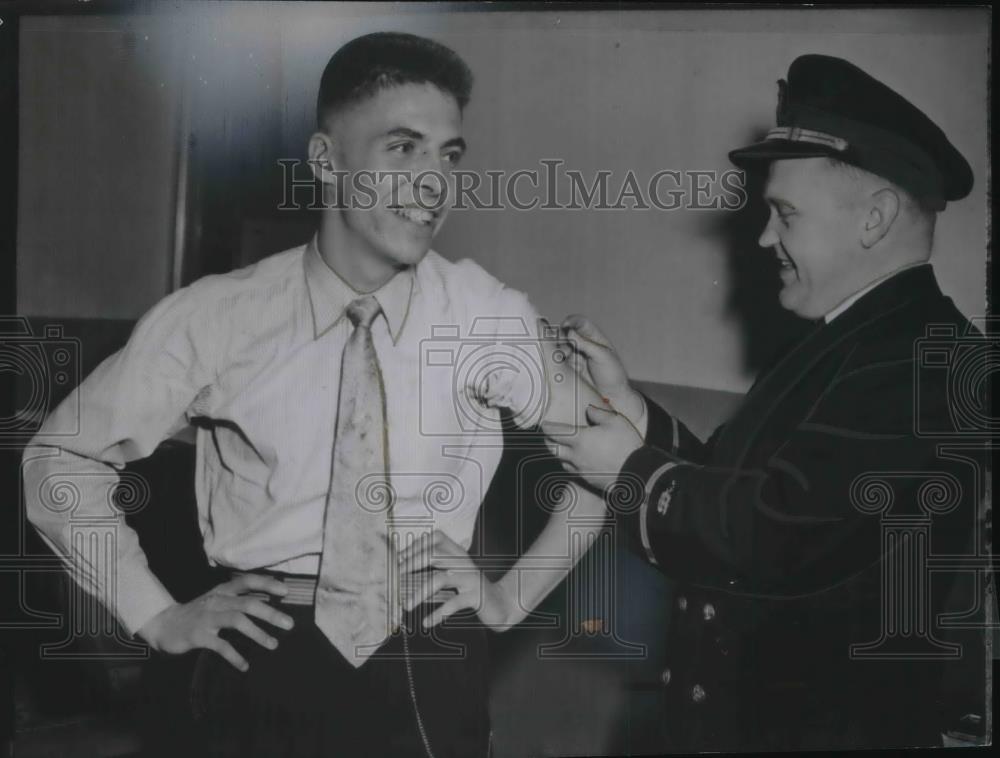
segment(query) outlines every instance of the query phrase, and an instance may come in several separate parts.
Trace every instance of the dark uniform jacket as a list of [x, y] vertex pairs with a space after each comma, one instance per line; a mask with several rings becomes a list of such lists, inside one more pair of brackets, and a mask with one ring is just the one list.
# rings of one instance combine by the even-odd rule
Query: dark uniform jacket
[[870, 291], [829, 324], [820, 324], [755, 383], [738, 413], [704, 444], [650, 400], [647, 444], [628, 457], [618, 482], [642, 489], [641, 505], [622, 518], [650, 560], [679, 583], [667, 643], [668, 666], [662, 677], [667, 697], [666, 728], [676, 749], [695, 751], [871, 747], [940, 744], [940, 734], [955, 709], [981, 708], [984, 688], [972, 681], [960, 682], [966, 701], [952, 696], [942, 684], [950, 666], [984, 667], [982, 628], [969, 630], [959, 657], [942, 614], [949, 607], [970, 626], [981, 621], [981, 583], [959, 594], [957, 578], [980, 579], [988, 574], [955, 570], [976, 563], [977, 505], [982, 499], [984, 441], [976, 436], [976, 350], [983, 364], [983, 338], [940, 291], [929, 264], [902, 271]]

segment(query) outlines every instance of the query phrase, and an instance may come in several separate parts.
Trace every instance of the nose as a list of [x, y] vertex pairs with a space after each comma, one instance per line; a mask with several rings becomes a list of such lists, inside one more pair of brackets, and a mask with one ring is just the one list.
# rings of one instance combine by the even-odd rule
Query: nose
[[444, 175], [448, 172], [444, 158], [433, 151], [428, 149], [424, 149], [414, 156], [410, 167], [414, 177], [424, 174], [422, 178], [427, 179], [426, 175], [440, 174]]
[[769, 219], [758, 239], [758, 245], [762, 247], [767, 248], [775, 246], [779, 241], [778, 235], [774, 229], [772, 219]]
[[432, 202], [437, 201], [446, 191], [446, 174], [442, 160], [436, 160], [432, 158], [421, 161], [419, 167], [415, 167], [413, 175], [414, 193], [418, 193], [424, 198]]

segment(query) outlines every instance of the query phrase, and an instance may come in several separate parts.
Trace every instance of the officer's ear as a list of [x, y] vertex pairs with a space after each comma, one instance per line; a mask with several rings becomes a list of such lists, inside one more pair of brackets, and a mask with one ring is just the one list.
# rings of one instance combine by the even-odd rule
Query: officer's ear
[[872, 193], [868, 200], [866, 212], [862, 220], [861, 243], [866, 250], [873, 247], [886, 236], [897, 218], [900, 210], [901, 200], [898, 193], [890, 187], [884, 187]]

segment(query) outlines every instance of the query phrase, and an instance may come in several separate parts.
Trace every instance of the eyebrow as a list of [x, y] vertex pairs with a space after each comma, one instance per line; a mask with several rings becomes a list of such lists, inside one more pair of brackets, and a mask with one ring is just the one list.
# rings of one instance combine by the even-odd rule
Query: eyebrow
[[455, 147], [459, 148], [463, 152], [465, 152], [467, 148], [467, 143], [463, 138], [459, 137], [455, 137], [446, 141], [442, 146], [444, 148]]
[[793, 209], [796, 207], [791, 203], [778, 196], [769, 194], [765, 194], [764, 199], [768, 204], [784, 206], [789, 209]]
[[[396, 127], [387, 131], [385, 137], [402, 137], [411, 139], [418, 141], [425, 139], [425, 135], [418, 131], [405, 127]], [[442, 144], [442, 148], [457, 147], [464, 152], [467, 150], [467, 142], [462, 137], [455, 137], [448, 140]]]

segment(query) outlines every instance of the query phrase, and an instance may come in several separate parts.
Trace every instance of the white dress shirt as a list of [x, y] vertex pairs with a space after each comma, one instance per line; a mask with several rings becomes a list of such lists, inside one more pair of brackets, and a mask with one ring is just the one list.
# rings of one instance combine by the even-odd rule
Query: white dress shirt
[[[197, 429], [196, 497], [205, 550], [212, 563], [245, 570], [263, 568], [314, 575], [318, 571], [336, 417], [342, 350], [352, 327], [343, 310], [358, 295], [324, 263], [314, 241], [229, 274], [208, 276], [164, 298], [139, 321], [126, 346], [106, 360], [52, 413], [26, 451], [23, 468], [28, 516], [84, 587], [114, 611], [132, 634], [174, 601], [148, 567], [135, 533], [108, 501], [124, 463], [150, 455], [161, 442], [194, 420]], [[518, 349], [518, 330], [526, 349], [534, 339], [538, 315], [523, 293], [507, 288], [469, 259], [451, 263], [432, 251], [415, 267], [400, 272], [374, 294], [385, 316], [376, 318], [372, 331], [386, 389], [390, 471], [397, 498], [394, 514], [423, 517], [468, 549], [477, 512], [500, 459], [499, 411], [471, 401], [465, 389], [500, 352]], [[100, 522], [110, 526], [117, 560], [109, 567], [86, 546], [93, 537], [79, 536]]]

